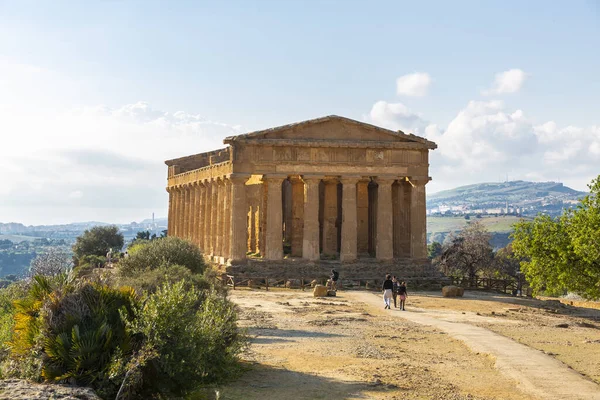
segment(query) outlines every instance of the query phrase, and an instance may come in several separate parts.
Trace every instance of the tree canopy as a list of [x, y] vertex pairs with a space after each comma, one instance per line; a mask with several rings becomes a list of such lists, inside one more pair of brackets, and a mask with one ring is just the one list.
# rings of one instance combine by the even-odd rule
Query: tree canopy
[[76, 242], [73, 246], [73, 252], [77, 260], [86, 255], [105, 256], [110, 249], [120, 251], [124, 244], [124, 237], [119, 231], [119, 227], [112, 225], [114, 226], [96, 226], [86, 231], [76, 239]]
[[515, 225], [515, 230], [512, 235], [515, 254], [526, 259], [520, 265], [535, 293], [545, 289], [554, 292], [566, 290], [577, 293], [587, 298], [596, 299], [600, 298], [600, 175], [589, 184], [590, 192], [575, 209], [567, 210], [559, 217], [554, 219], [546, 215], [540, 215], [530, 222], [521, 222]]

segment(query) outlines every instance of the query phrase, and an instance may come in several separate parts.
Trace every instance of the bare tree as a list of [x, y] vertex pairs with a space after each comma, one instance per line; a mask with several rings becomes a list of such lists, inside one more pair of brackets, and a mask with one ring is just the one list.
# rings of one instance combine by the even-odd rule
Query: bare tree
[[454, 275], [467, 276], [473, 285], [478, 273], [485, 271], [492, 266], [493, 258], [493, 249], [489, 242], [491, 235], [479, 221], [469, 223], [458, 235], [453, 235], [448, 243], [444, 245], [444, 249], [440, 258], [440, 264], [444, 271], [448, 275]]
[[50, 276], [55, 276], [67, 271], [71, 270], [73, 266], [72, 257], [68, 254], [55, 248], [51, 248], [47, 253], [41, 254], [32, 260], [29, 271], [29, 276], [32, 277], [37, 275]]

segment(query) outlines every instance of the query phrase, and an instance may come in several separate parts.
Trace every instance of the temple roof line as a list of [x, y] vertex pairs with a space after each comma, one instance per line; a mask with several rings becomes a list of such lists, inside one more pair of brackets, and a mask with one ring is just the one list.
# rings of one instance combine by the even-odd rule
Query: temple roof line
[[438, 146], [433, 142], [419, 136], [412, 134], [407, 134], [401, 131], [395, 131], [367, 123], [336, 115], [330, 115], [328, 116], [322, 117], [289, 124], [239, 135], [226, 137], [223, 142], [225, 144], [231, 144], [236, 141], [244, 141], [250, 139], [259, 139], [266, 136], [268, 134], [308, 125], [312, 125], [330, 121], [336, 120], [355, 125], [358, 125], [365, 128], [388, 134], [397, 138], [426, 145], [430, 149], [434, 149]]

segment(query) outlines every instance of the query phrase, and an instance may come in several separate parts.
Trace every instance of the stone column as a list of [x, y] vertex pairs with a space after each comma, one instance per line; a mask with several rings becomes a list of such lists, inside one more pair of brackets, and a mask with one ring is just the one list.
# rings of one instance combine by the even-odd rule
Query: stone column
[[340, 261], [345, 262], [351, 262], [357, 260], [357, 183], [360, 177], [342, 177], [341, 182], [343, 186], [342, 193], [342, 207], [341, 244]]
[[174, 192], [173, 188], [169, 187], [166, 188], [166, 189], [169, 195], [168, 212], [168, 222], [167, 233], [170, 237], [173, 233], [172, 226], [173, 222], [173, 218], [174, 196]]
[[323, 220], [323, 253], [327, 255], [337, 255], [338, 233], [336, 224], [338, 216], [338, 191], [337, 187], [338, 183], [337, 179], [328, 178], [324, 180], [324, 197]]
[[223, 243], [224, 211], [223, 203], [224, 195], [224, 182], [222, 177], [219, 177], [216, 182], [217, 182], [217, 203], [216, 238], [215, 247], [216, 245], [215, 255], [219, 257], [223, 256]]
[[185, 184], [185, 191], [184, 226], [184, 238], [188, 240], [190, 239], [191, 221], [191, 207], [192, 201], [191, 196], [192, 192], [191, 188], [191, 184]]
[[177, 223], [177, 236], [180, 238], [184, 238], [184, 234], [185, 212], [185, 189], [184, 185], [179, 185], [179, 195]]
[[198, 216], [197, 227], [198, 234], [197, 235], [197, 243], [199, 247], [203, 252], [204, 248], [204, 241], [205, 213], [204, 209], [205, 201], [205, 194], [206, 188], [204, 182], [200, 181], [198, 184], [198, 206], [196, 212]]
[[426, 220], [426, 196], [425, 185], [429, 180], [428, 176], [427, 178], [409, 178], [409, 182], [412, 186], [411, 191], [411, 208], [410, 213], [411, 239], [411, 243], [410, 247], [411, 251], [411, 258], [416, 259], [423, 259], [427, 258]]
[[395, 180], [393, 179], [377, 178], [378, 189], [377, 212], [377, 229], [376, 258], [379, 260], [389, 260], [393, 259], [393, 227], [392, 186]]
[[171, 233], [168, 235], [172, 236], [177, 237], [178, 219], [179, 194], [179, 190], [178, 190], [177, 186], [173, 186], [171, 189], [173, 193], [173, 203], [172, 208], [173, 206], [172, 217], [172, 223], [170, 224], [171, 228]]
[[369, 179], [361, 180], [357, 183], [357, 252], [359, 256], [368, 256], [369, 250], [369, 200], [368, 189]]
[[198, 182], [193, 182], [190, 186], [190, 233], [189, 235], [190, 239], [193, 243], [197, 244], [197, 234], [198, 212], [197, 204], [198, 200]]
[[221, 251], [225, 263], [230, 257], [231, 224], [232, 211], [231, 202], [231, 182], [227, 176], [223, 181], [223, 234], [222, 251]]
[[303, 258], [312, 261], [320, 260], [319, 241], [319, 186], [322, 176], [303, 175], [304, 187], [304, 200], [303, 243], [302, 254]]
[[211, 232], [211, 249], [210, 253], [213, 257], [218, 255], [217, 246], [217, 240], [218, 212], [218, 183], [216, 178], [212, 178], [211, 181], [212, 190], [211, 193], [211, 223], [209, 227]]
[[268, 260], [281, 260], [283, 256], [282, 199], [282, 182], [287, 177], [278, 175], [268, 175], [263, 178], [267, 183], [268, 187], [266, 229], [266, 245], [265, 258]]
[[203, 195], [204, 201], [203, 212], [204, 210], [204, 243], [203, 247], [204, 253], [207, 255], [211, 253], [211, 237], [212, 239], [211, 230], [211, 225], [212, 215], [211, 211], [212, 207], [212, 185], [211, 181], [207, 179], [204, 183], [205, 190]]
[[246, 188], [245, 184], [250, 175], [231, 174], [229, 178], [231, 182], [231, 213], [230, 236], [230, 264], [240, 264], [246, 262], [246, 255], [247, 243], [246, 239], [247, 231], [247, 213]]
[[291, 187], [291, 216], [292, 214], [291, 223], [291, 256], [296, 257], [302, 257], [303, 243], [303, 231], [304, 209], [304, 183], [299, 176], [290, 177]]

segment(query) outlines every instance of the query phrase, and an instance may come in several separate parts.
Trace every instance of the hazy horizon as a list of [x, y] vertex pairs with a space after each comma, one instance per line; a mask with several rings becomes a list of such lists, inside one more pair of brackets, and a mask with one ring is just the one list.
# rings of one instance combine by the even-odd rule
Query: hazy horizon
[[300, 1], [158, 2], [23, 2], [0, 2], [0, 167], [3, 173], [0, 189], [0, 221], [39, 225], [93, 220], [125, 223], [167, 213], [166, 172], [164, 160], [217, 149], [228, 136], [334, 114], [422, 136], [439, 144], [430, 154], [430, 193], [468, 184], [505, 180], [559, 181], [574, 189], [585, 191], [589, 182], [600, 173], [600, 78], [600, 8], [597, 1], [577, 0], [568, 4], [537, 1], [457, 2], [333, 1], [314, 3]]

